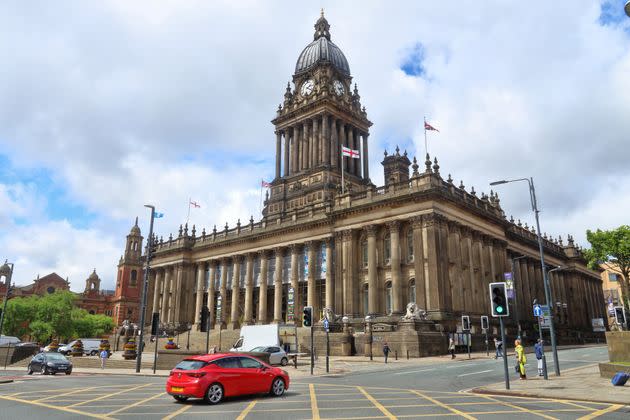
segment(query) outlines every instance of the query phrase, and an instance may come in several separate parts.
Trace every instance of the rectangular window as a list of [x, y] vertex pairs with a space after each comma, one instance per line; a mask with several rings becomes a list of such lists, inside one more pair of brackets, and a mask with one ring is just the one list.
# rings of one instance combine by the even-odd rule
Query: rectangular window
[[611, 282], [616, 282], [617, 280], [617, 274], [613, 273], [609, 273], [608, 275], [610, 283]]

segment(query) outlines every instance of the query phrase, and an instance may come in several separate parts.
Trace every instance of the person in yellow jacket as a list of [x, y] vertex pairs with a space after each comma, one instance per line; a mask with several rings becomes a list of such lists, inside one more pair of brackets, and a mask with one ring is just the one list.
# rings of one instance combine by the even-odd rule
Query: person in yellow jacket
[[525, 365], [527, 361], [524, 348], [521, 344], [521, 341], [517, 339], [515, 342], [515, 346], [516, 360], [519, 374], [521, 380], [525, 380], [526, 376]]

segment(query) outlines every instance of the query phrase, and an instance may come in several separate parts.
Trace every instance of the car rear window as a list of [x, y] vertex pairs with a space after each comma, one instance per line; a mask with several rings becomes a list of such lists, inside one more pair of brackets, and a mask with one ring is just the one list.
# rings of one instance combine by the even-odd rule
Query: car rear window
[[178, 365], [174, 368], [176, 369], [185, 370], [195, 370], [200, 369], [206, 366], [207, 362], [196, 360], [184, 360], [177, 364]]
[[46, 355], [46, 357], [47, 359], [52, 360], [67, 361], [66, 357], [63, 356], [63, 355], [56, 353], [50, 353]]

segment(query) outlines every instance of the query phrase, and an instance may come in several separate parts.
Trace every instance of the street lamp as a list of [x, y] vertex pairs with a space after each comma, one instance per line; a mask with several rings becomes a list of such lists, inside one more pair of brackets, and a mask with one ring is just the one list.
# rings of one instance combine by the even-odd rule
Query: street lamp
[[11, 291], [11, 281], [14, 264], [12, 263], [8, 263], [6, 259], [5, 262], [0, 268], [0, 280], [3, 276], [5, 278], [5, 282], [6, 290], [5, 296], [2, 313], [0, 316], [0, 336], [1, 336], [4, 323], [4, 319], [6, 311], [8, 301]]
[[624, 9], [627, 16], [630, 17], [630, 0], [628, 0], [625, 5]]
[[373, 347], [372, 342], [373, 344], [373, 338], [371, 324], [372, 319], [370, 315], [365, 316], [366, 328], [366, 333], [368, 333], [369, 353], [370, 361], [374, 360], [373, 359]]
[[[538, 241], [541, 264], [546, 303], [548, 306], [551, 302], [550, 290], [546, 266], [544, 260], [543, 244], [539, 220], [539, 212], [537, 205], [535, 190], [533, 179], [532, 177], [509, 180], [503, 180], [492, 182], [489, 185], [494, 186], [514, 182], [526, 181], [529, 186], [530, 198], [532, 209], [535, 215]], [[559, 377], [560, 371], [557, 352], [556, 339], [552, 313], [550, 311], [550, 334], [553, 356], [555, 373]]]
[[140, 313], [139, 340], [139, 350], [136, 362], [136, 373], [140, 372], [143, 347], [143, 341], [145, 321], [145, 316], [147, 303], [148, 283], [148, 279], [150, 268], [150, 263], [153, 244], [153, 228], [155, 212], [155, 207], [152, 205], [144, 205], [151, 210], [149, 235], [147, 242], [146, 265], [144, 276]]

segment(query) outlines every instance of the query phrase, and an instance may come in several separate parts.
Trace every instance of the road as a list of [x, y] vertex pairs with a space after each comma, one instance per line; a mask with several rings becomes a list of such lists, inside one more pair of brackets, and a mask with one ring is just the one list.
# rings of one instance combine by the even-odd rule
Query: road
[[[14, 373], [15, 383], [0, 385], [0, 418], [45, 418], [49, 419], [84, 418], [132, 419], [139, 418], [161, 419], [182, 418], [246, 419], [365, 419], [432, 418], [436, 417], [477, 419], [538, 418], [576, 419], [586, 415], [606, 419], [626, 419], [630, 414], [630, 407], [619, 407], [608, 404], [558, 400], [476, 395], [459, 391], [503, 379], [502, 362], [482, 359], [469, 361], [465, 358], [460, 361], [437, 363], [414, 369], [380, 365], [380, 372], [365, 370], [346, 375], [333, 377], [303, 378], [293, 381], [288, 392], [281, 398], [258, 396], [230, 399], [217, 406], [209, 406], [197, 401], [180, 404], [164, 393], [165, 378], [84, 374], [67, 376], [26, 376], [21, 372]], [[567, 350], [560, 352], [560, 362], [563, 368], [582, 366], [606, 358], [606, 349], [601, 347]]]

